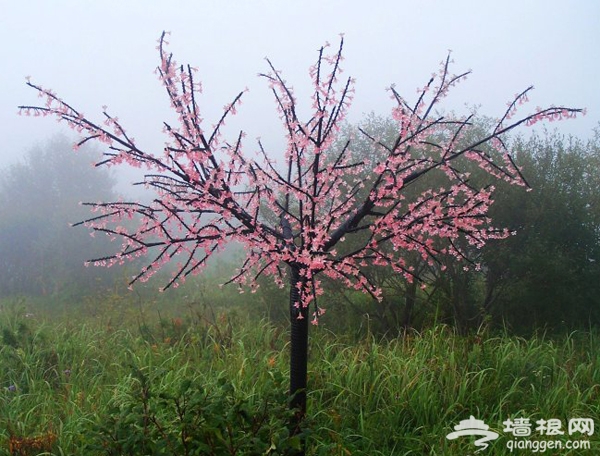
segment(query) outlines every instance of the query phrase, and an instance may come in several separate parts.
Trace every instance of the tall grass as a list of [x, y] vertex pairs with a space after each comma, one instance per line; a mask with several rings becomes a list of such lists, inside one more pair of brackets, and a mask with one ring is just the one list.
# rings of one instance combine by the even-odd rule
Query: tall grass
[[[287, 389], [288, 351], [286, 330], [265, 321], [253, 321], [244, 316], [223, 313], [204, 316], [198, 314], [179, 317], [112, 319], [106, 315], [96, 320], [74, 318], [58, 320], [32, 316], [19, 306], [0, 310], [0, 362], [0, 454], [27, 454], [85, 455], [102, 454], [137, 454], [109, 447], [119, 428], [127, 429], [131, 435], [150, 436], [150, 416], [162, 427], [175, 426], [175, 408], [170, 408], [180, 390], [193, 399], [191, 385], [196, 385], [204, 398], [219, 409], [210, 411], [228, 417], [227, 407], [240, 407], [269, 421], [268, 433], [256, 435], [269, 440], [272, 455], [283, 438]], [[377, 340], [371, 335], [358, 340], [315, 327], [310, 341], [308, 408], [309, 455], [468, 455], [475, 451], [471, 438], [451, 440], [444, 438], [459, 421], [474, 415], [501, 435], [484, 454], [507, 454], [503, 420], [518, 417], [537, 419], [587, 417], [600, 424], [600, 340], [597, 334], [580, 332], [556, 339], [540, 335], [527, 339], [507, 335], [462, 337], [443, 325], [421, 333], [409, 333], [393, 340]], [[600, 450], [598, 435], [589, 437], [594, 455]], [[174, 436], [164, 430], [153, 438], [168, 440]], [[167, 443], [153, 454], [170, 454]], [[222, 402], [219, 395], [238, 399]], [[546, 438], [568, 440], [575, 437], [563, 436]], [[136, 413], [147, 421], [132, 421]]]

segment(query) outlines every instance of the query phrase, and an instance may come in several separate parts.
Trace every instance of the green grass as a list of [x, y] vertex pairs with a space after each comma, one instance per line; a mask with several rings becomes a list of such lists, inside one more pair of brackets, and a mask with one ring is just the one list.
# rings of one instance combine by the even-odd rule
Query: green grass
[[[0, 454], [20, 454], [90, 455], [145, 454], [186, 454], [278, 454], [275, 449], [285, 445], [286, 401], [288, 358], [287, 330], [263, 321], [255, 322], [240, 313], [202, 314], [197, 312], [178, 317], [150, 316], [114, 306], [94, 316], [65, 312], [62, 317], [43, 316], [19, 304], [0, 309]], [[526, 340], [508, 335], [463, 337], [444, 326], [390, 340], [376, 340], [372, 335], [359, 340], [311, 327], [307, 429], [310, 455], [472, 455], [476, 449], [469, 436], [450, 441], [444, 438], [458, 422], [474, 414], [501, 435], [481, 455], [509, 454], [506, 444], [512, 437], [503, 431], [502, 422], [510, 418], [561, 419], [565, 429], [569, 418], [591, 418], [600, 426], [600, 339], [597, 333], [578, 332], [555, 339], [539, 335]], [[533, 431], [532, 440], [561, 440], [590, 439], [592, 449], [588, 452], [563, 450], [555, 454], [596, 454], [600, 448], [598, 433], [588, 436], [541, 437]], [[190, 450], [194, 439], [203, 443], [223, 440], [230, 450]]]

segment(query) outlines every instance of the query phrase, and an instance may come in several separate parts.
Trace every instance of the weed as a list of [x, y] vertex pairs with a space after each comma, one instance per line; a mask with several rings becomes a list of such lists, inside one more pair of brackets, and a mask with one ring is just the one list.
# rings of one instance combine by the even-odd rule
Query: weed
[[[22, 309], [0, 311], [0, 366], [0, 454], [106, 455], [279, 454], [298, 443], [288, 438], [287, 381], [288, 357], [285, 330], [265, 321], [255, 321], [212, 308], [205, 316], [197, 312], [190, 317], [134, 312], [120, 308], [117, 315], [131, 315], [127, 321], [100, 314], [91, 319], [26, 317]], [[503, 420], [513, 417], [547, 418], [600, 417], [600, 338], [594, 332], [578, 332], [556, 339], [540, 333], [526, 340], [503, 333], [463, 337], [443, 325], [420, 333], [410, 331], [398, 338], [377, 340], [369, 331], [358, 340], [348, 335], [336, 335], [321, 328], [312, 331], [309, 371], [308, 413], [308, 455], [454, 455], [474, 450], [468, 444], [444, 439], [455, 424], [473, 414], [501, 433]], [[486, 455], [504, 454], [502, 441], [486, 450]], [[596, 434], [589, 436], [595, 450], [600, 443]]]

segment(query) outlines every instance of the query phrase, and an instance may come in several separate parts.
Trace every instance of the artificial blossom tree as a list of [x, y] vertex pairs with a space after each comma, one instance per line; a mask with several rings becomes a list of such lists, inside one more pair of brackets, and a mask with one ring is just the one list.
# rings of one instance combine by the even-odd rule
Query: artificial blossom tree
[[[141, 149], [113, 114], [102, 108], [102, 122], [85, 116], [51, 91], [28, 81], [46, 104], [19, 107], [24, 115], [56, 116], [83, 136], [76, 147], [92, 139], [106, 145], [105, 158], [98, 165], [126, 164], [148, 169], [143, 183], [157, 193], [150, 204], [128, 201], [87, 203], [96, 214], [82, 223], [95, 232], [122, 239], [122, 248], [112, 255], [90, 261], [95, 265], [112, 266], [143, 255], [152, 258], [130, 283], [147, 280], [164, 265], [179, 258], [176, 270], [164, 288], [178, 286], [188, 275], [200, 273], [210, 257], [223, 249], [228, 242], [236, 241], [245, 247], [245, 259], [231, 281], [256, 290], [258, 276], [269, 275], [282, 287], [289, 286], [291, 335], [290, 389], [291, 405], [296, 412], [290, 431], [297, 435], [306, 410], [308, 322], [317, 323], [324, 310], [316, 300], [322, 293], [321, 276], [339, 281], [341, 285], [380, 297], [380, 290], [362, 273], [366, 264], [387, 267], [409, 280], [421, 280], [405, 260], [405, 252], [414, 252], [432, 264], [442, 255], [450, 255], [472, 268], [460, 246], [482, 247], [488, 239], [506, 238], [510, 232], [492, 227], [486, 214], [492, 202], [493, 184], [471, 181], [466, 164], [475, 163], [493, 180], [502, 179], [516, 185], [527, 185], [502, 139], [503, 135], [520, 125], [575, 116], [581, 110], [562, 107], [539, 108], [529, 115], [514, 119], [518, 106], [527, 101], [531, 87], [515, 96], [490, 130], [471, 139], [472, 113], [462, 117], [440, 113], [441, 103], [448, 92], [470, 73], [452, 74], [449, 56], [411, 103], [390, 87], [396, 131], [395, 141], [387, 143], [362, 131], [377, 152], [374, 159], [354, 158], [352, 138], [341, 140], [340, 131], [354, 95], [354, 79], [342, 77], [343, 36], [333, 52], [328, 44], [320, 49], [315, 65], [309, 71], [313, 89], [308, 119], [301, 119], [295, 94], [269, 59], [267, 73], [260, 75], [267, 81], [284, 128], [287, 142], [283, 162], [275, 164], [259, 140], [255, 148], [261, 159], [249, 159], [243, 131], [229, 139], [224, 138], [224, 121], [235, 115], [244, 93], [237, 94], [213, 127], [204, 127], [199, 99], [202, 89], [193, 66], [178, 64], [167, 50], [164, 32], [158, 42], [160, 61], [156, 72], [178, 117], [177, 124], [162, 124], [167, 141], [158, 153]], [[405, 197], [429, 173], [439, 173], [446, 185], [421, 190], [417, 196]]]

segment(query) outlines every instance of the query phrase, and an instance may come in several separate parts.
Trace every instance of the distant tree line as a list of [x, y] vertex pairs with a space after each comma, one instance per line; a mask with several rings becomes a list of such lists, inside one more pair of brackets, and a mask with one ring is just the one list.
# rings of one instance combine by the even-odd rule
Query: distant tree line
[[504, 242], [491, 244], [483, 253], [486, 267], [483, 272], [485, 289], [484, 310], [494, 322], [504, 321], [516, 328], [527, 328], [543, 326], [554, 328], [566, 328], [598, 326], [600, 322], [600, 136], [598, 130], [592, 139], [585, 141], [553, 133], [515, 141], [514, 148], [518, 151], [517, 159], [532, 188], [530, 193], [518, 195], [509, 188], [501, 192], [492, 215], [499, 223], [508, 225], [517, 230], [517, 234]]
[[[369, 278], [385, 289], [383, 302], [364, 303], [370, 298], [331, 286], [328, 300], [335, 303], [333, 311], [337, 319], [346, 307], [369, 317], [371, 326], [385, 333], [395, 334], [404, 328], [422, 328], [438, 323], [450, 324], [465, 334], [483, 326], [504, 327], [523, 334], [536, 329], [567, 330], [600, 325], [600, 134], [597, 130], [591, 139], [583, 140], [550, 132], [514, 138], [510, 148], [531, 190], [527, 192], [501, 182], [496, 183], [501, 187], [495, 194], [495, 201], [489, 213], [495, 227], [508, 227], [515, 234], [506, 239], [488, 242], [481, 250], [462, 246], [469, 254], [462, 263], [449, 256], [429, 265], [418, 255], [407, 255], [407, 261], [422, 280], [410, 282], [387, 269], [367, 267]], [[367, 119], [367, 131], [378, 131], [382, 138], [392, 134], [393, 122], [372, 116]], [[479, 169], [472, 169], [471, 180], [476, 181], [480, 175]], [[435, 187], [435, 175], [422, 184]], [[371, 154], [366, 146], [357, 153]], [[480, 119], [481, 129], [486, 127], [486, 119]], [[355, 134], [356, 128], [348, 127], [348, 134]]]
[[[502, 183], [490, 212], [495, 227], [507, 227], [516, 234], [507, 239], [489, 242], [482, 250], [461, 245], [461, 250], [469, 253], [462, 263], [449, 256], [429, 265], [419, 255], [407, 253], [406, 260], [421, 280], [409, 282], [389, 269], [364, 266], [369, 279], [384, 288], [383, 302], [377, 302], [368, 296], [329, 284], [321, 301], [328, 311], [322, 322], [333, 327], [357, 327], [358, 319], [368, 315], [370, 329], [392, 335], [409, 328], [421, 329], [439, 323], [450, 324], [465, 334], [481, 327], [505, 327], [521, 334], [541, 328], [560, 330], [595, 327], [600, 324], [600, 134], [598, 130], [591, 139], [585, 140], [548, 132], [531, 136], [513, 138], [511, 146], [515, 159], [531, 188], [529, 192]], [[80, 201], [114, 200], [115, 179], [104, 169], [93, 169], [89, 152], [74, 153], [69, 138], [58, 137], [29, 151], [22, 161], [0, 171], [0, 297], [21, 295], [46, 296], [97, 294], [123, 275], [118, 268], [84, 268], [87, 259], [113, 253], [115, 248], [107, 239], [91, 238], [87, 229], [69, 225], [90, 217], [89, 209], [78, 205]], [[354, 153], [366, 160], [376, 152], [369, 141], [362, 141], [358, 128], [378, 133], [381, 139], [393, 135], [394, 123], [387, 119], [370, 115], [361, 127], [347, 126], [347, 135], [353, 135]], [[240, 301], [251, 301], [254, 306], [268, 304], [255, 312], [268, 312], [272, 318], [286, 318], [287, 309], [275, 306], [282, 301], [277, 288], [265, 282], [255, 295], [240, 295]], [[420, 185], [435, 187], [437, 177], [433, 174]], [[212, 285], [227, 279], [210, 274]], [[479, 170], [474, 168], [470, 179], [478, 180]], [[485, 128], [486, 120], [480, 118], [481, 128]], [[227, 274], [227, 268], [221, 268], [221, 274]]]
[[89, 216], [89, 209], [79, 205], [79, 201], [95, 201], [114, 197], [114, 180], [107, 170], [94, 169], [92, 160], [101, 156], [100, 152], [89, 151], [73, 152], [72, 141], [62, 135], [28, 151], [20, 161], [0, 171], [0, 297], [21, 295], [40, 296], [75, 293], [88, 293], [96, 288], [101, 280], [110, 281], [115, 272], [83, 267], [85, 260], [109, 250], [108, 240], [97, 239], [93, 242], [86, 228], [74, 228], [69, 225]]

